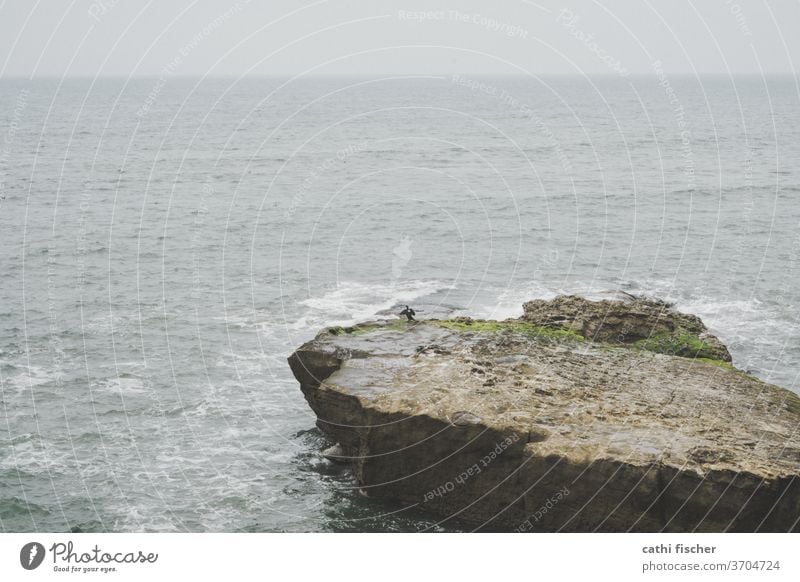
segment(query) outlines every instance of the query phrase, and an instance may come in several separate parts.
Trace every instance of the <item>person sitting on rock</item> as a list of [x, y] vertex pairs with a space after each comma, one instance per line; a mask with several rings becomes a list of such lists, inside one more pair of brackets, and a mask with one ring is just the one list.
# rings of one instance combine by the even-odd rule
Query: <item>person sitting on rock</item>
[[406, 316], [408, 321], [415, 321], [414, 316], [417, 313], [407, 305], [405, 305], [405, 307], [403, 311], [401, 311], [399, 315], [403, 316], [404, 315]]

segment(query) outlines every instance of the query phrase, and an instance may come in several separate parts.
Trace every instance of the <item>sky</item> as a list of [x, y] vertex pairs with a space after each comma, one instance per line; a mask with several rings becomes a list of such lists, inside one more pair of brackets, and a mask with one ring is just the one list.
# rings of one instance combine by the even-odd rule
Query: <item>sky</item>
[[449, 74], [596, 75], [697, 74], [795, 74], [800, 63], [800, 0], [569, 0], [561, 1], [535, 0], [429, 0], [423, 1], [341, 0], [0, 0], [0, 78], [14, 77], [179, 76]]

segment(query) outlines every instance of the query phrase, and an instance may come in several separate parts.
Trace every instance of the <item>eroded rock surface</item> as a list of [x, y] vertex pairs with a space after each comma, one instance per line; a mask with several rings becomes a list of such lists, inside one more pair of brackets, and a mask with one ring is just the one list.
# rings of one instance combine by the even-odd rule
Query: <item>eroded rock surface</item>
[[675, 312], [663, 303], [642, 300], [593, 302], [571, 297], [526, 303], [523, 319], [500, 322], [463, 319], [412, 323], [389, 321], [325, 330], [294, 353], [288, 360], [320, 427], [340, 444], [335, 456], [352, 464], [358, 485], [366, 495], [394, 500], [400, 507], [416, 507], [447, 519], [457, 518], [487, 529], [526, 531], [797, 531], [800, 517], [800, 398], [790, 392], [760, 381], [732, 367], [727, 350], [696, 317]]
[[674, 355], [711, 358], [731, 362], [731, 357], [726, 347], [709, 332], [699, 317], [674, 311], [668, 303], [631, 297], [629, 301], [612, 300], [592, 301], [576, 296], [560, 296], [551, 301], [536, 300], [525, 303], [522, 319], [534, 324], [547, 327], [572, 330], [593, 341], [620, 344], [639, 344], [649, 350]]

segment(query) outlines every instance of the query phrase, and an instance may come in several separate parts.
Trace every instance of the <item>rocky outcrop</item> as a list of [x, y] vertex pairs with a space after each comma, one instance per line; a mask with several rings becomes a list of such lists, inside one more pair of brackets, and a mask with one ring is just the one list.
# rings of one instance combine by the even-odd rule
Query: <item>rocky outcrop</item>
[[352, 466], [358, 486], [365, 495], [379, 498], [486, 529], [518, 531], [797, 531], [800, 518], [800, 398], [790, 392], [760, 381], [731, 366], [728, 352], [696, 317], [675, 312], [667, 304], [644, 300], [592, 302], [573, 297], [561, 297], [549, 302], [529, 301], [522, 319], [499, 322], [462, 319], [412, 323], [388, 321], [325, 330], [290, 356], [289, 364], [318, 420], [316, 424], [339, 444], [325, 454]]
[[525, 303], [522, 319], [534, 324], [551, 328], [572, 330], [591, 341], [618, 344], [636, 344], [651, 351], [687, 357], [702, 357], [731, 362], [731, 357], [727, 349], [716, 337], [711, 334], [697, 316], [675, 312], [668, 303], [631, 297], [628, 301], [613, 300], [591, 301], [577, 296], [562, 296], [550, 301], [536, 300]]

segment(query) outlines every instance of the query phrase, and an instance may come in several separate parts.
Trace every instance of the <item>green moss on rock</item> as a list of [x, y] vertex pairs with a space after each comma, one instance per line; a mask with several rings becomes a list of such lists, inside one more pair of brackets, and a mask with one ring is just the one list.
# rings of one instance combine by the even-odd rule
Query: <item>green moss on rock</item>
[[407, 329], [410, 325], [405, 321], [399, 321], [395, 322], [385, 322], [360, 324], [353, 326], [336, 326], [327, 328], [327, 333], [331, 335], [360, 335], [377, 331], [401, 331]]
[[742, 372], [736, 368], [730, 362], [726, 362], [722, 360], [710, 358], [703, 357], [699, 357], [695, 359], [700, 362], [706, 363], [728, 370], [738, 372]]
[[483, 333], [496, 333], [505, 332], [522, 334], [533, 338], [568, 341], [585, 341], [584, 337], [573, 331], [564, 329], [550, 328], [519, 321], [501, 321], [479, 320], [462, 321], [456, 320], [433, 320], [428, 322], [447, 329]]
[[783, 403], [787, 410], [788, 410], [794, 414], [800, 414], [800, 397], [791, 392], [786, 391], [786, 397]]
[[674, 332], [659, 332], [646, 339], [635, 342], [634, 346], [640, 349], [662, 354], [703, 359], [716, 360], [715, 356], [717, 352], [714, 347], [703, 341], [696, 335], [685, 330], [679, 329]]

